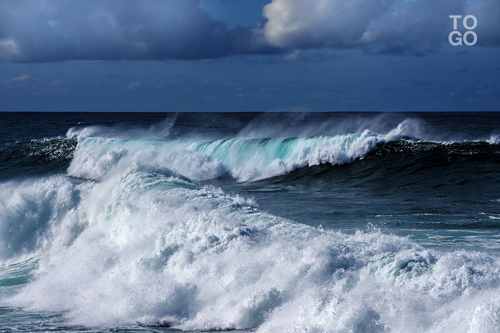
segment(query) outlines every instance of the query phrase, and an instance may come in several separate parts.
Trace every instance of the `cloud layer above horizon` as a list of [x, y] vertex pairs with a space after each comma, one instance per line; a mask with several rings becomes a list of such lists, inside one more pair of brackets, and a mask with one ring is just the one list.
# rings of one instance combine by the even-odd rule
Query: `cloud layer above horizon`
[[478, 44], [484, 46], [500, 46], [500, 0], [412, 0], [273, 0], [262, 9], [262, 21], [254, 26], [230, 28], [223, 22], [212, 18], [200, 5], [199, 0], [131, 0], [125, 1], [103, 0], [5, 0], [0, 3], [0, 59], [16, 62], [35, 62], [77, 60], [136, 60], [205, 59], [247, 54], [291, 53], [298, 50], [319, 49], [355, 50], [365, 53], [384, 53], [410, 55], [423, 55], [437, 50], [447, 42], [447, 38], [452, 29], [452, 21], [448, 15], [476, 15], [479, 23], [476, 31], [479, 37]]

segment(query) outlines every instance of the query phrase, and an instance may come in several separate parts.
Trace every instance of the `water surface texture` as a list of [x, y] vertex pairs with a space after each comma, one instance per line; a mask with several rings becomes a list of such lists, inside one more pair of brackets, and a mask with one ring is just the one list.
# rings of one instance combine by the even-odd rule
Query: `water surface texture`
[[500, 332], [500, 113], [432, 113], [210, 114], [158, 114], [0, 113], [0, 331], [20, 332], [72, 331], [93, 332], [190, 332], [236, 330], [248, 332]]

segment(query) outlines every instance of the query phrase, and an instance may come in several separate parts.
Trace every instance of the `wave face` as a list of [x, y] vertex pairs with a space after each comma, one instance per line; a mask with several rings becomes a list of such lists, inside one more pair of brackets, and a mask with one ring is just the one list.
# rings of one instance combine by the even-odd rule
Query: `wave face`
[[229, 139], [206, 143], [200, 142], [194, 143], [188, 148], [188, 152], [201, 152], [213, 160], [219, 161], [230, 174], [241, 181], [255, 180], [277, 176], [305, 167], [324, 164], [339, 165], [351, 162], [355, 159], [363, 157], [379, 143], [386, 139], [367, 130], [362, 133], [358, 133], [334, 136], [324, 136], [300, 138], [247, 139]]
[[242, 139], [230, 139], [207, 142], [195, 142], [155, 140], [124, 140], [92, 137], [82, 139], [77, 147], [74, 158], [69, 169], [69, 175], [90, 179], [102, 179], [112, 170], [122, 169], [130, 165], [132, 161], [147, 161], [161, 167], [166, 167], [195, 180], [206, 180], [216, 178], [227, 173], [241, 181], [247, 181], [267, 178], [288, 173], [298, 168], [328, 163], [334, 165], [344, 164], [364, 156], [385, 138], [367, 131], [359, 134], [353, 134], [304, 138]]
[[[22, 331], [28, 323], [36, 330], [126, 331], [170, 328], [184, 331], [237, 330], [256, 332], [500, 332], [500, 258], [495, 251], [473, 251], [462, 240], [484, 239], [490, 231], [492, 244], [498, 242], [500, 146], [491, 131], [467, 140], [426, 134], [419, 121], [401, 119], [382, 129], [361, 125], [351, 132], [344, 123], [339, 131], [308, 125], [294, 136], [286, 131], [273, 136], [261, 123], [237, 117], [247, 126], [237, 131], [178, 134], [172, 120], [165, 126], [126, 130], [91, 126], [69, 129], [67, 137], [8, 145], [3, 156], [13, 157], [7, 162], [20, 164], [22, 170], [0, 184], [0, 326]], [[390, 234], [392, 230], [415, 233], [417, 239]], [[379, 220], [396, 222], [389, 231]], [[29, 168], [33, 173], [20, 177]], [[193, 125], [180, 124], [183, 129]]]
[[239, 181], [254, 181], [284, 175], [299, 169], [322, 165], [338, 166], [367, 158], [371, 160], [383, 159], [388, 168], [402, 162], [406, 164], [410, 161], [418, 167], [428, 165], [431, 160], [436, 166], [442, 161], [461, 163], [465, 161], [498, 163], [500, 161], [499, 146], [493, 138], [488, 141], [440, 142], [425, 141], [402, 135], [409, 122], [405, 120], [394, 129], [385, 134], [377, 134], [367, 130], [363, 132], [330, 136], [271, 138], [234, 138], [209, 141], [179, 139], [175, 140], [155, 139], [124, 139], [83, 136], [71, 131], [67, 134], [71, 137], [79, 137], [79, 143], [74, 153], [74, 157], [68, 171], [71, 176], [94, 180], [101, 179], [111, 172], [124, 169], [134, 162], [146, 162], [159, 167], [168, 168], [193, 180], [204, 181], [223, 176], [228, 174]]
[[52, 139], [32, 140], [28, 140], [20, 142], [9, 143], [0, 148], [0, 178], [9, 178], [15, 176], [22, 176], [35, 175], [64, 172], [68, 167], [70, 162], [73, 157], [73, 152], [77, 145], [77, 141], [73, 139], [59, 138], [50, 138]]

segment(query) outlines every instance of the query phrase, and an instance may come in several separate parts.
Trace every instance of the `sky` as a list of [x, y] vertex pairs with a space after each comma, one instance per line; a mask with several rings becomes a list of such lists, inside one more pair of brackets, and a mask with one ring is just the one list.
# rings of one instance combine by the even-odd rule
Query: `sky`
[[[500, 0], [85, 0], [0, 0], [0, 111], [121, 111], [154, 112], [310, 111], [500, 111]], [[471, 44], [478, 38], [474, 45], [451, 45], [449, 38], [455, 27], [451, 15], [459, 15], [453, 40], [469, 31], [467, 42]]]

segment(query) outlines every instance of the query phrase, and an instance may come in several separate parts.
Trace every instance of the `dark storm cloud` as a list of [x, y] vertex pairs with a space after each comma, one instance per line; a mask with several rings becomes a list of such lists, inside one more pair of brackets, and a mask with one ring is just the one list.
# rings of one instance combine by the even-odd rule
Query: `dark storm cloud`
[[256, 50], [260, 52], [269, 52], [272, 48], [260, 44], [251, 30], [241, 28], [229, 30], [224, 23], [212, 19], [200, 9], [196, 0], [129, 0], [125, 1], [103, 0], [9, 0], [0, 2], [0, 57], [16, 61], [53, 61], [73, 59], [99, 60], [120, 59], [194, 59], [219, 57], [231, 54], [246, 53]]
[[214, 58], [240, 54], [284, 53], [286, 58], [295, 57], [293, 50], [330, 48], [339, 50], [354, 49], [364, 53], [378, 53], [412, 55], [424, 55], [438, 49], [447, 42], [447, 37], [452, 29], [452, 22], [448, 15], [476, 15], [479, 22], [477, 29], [480, 46], [500, 46], [500, 0], [414, 0], [274, 0], [263, 8], [263, 16], [266, 21], [252, 28], [228, 28], [225, 23], [211, 18], [199, 5], [198, 0], [4, 0], [0, 3], [0, 59], [23, 62], [56, 61], [78, 59], [91, 60], [142, 59], [197, 59]]

